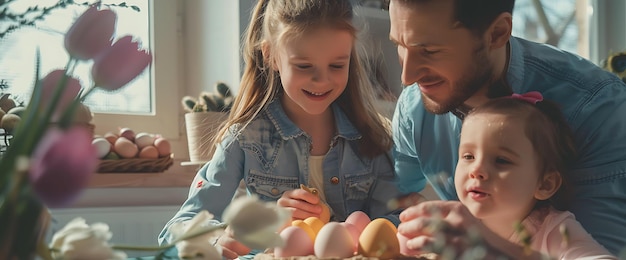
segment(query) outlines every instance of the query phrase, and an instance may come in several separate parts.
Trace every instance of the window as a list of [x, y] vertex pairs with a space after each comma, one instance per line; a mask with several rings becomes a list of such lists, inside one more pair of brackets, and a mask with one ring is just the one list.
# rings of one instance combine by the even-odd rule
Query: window
[[547, 0], [516, 0], [513, 18], [513, 35], [539, 42], [551, 44], [567, 51], [575, 53], [600, 65], [610, 54], [626, 50], [626, 31], [623, 26], [626, 22], [626, 1], [582, 0], [561, 0], [557, 1]]
[[554, 1], [538, 0], [517, 0], [515, 4], [513, 18], [513, 35], [533, 41], [547, 43], [567, 51], [579, 54], [584, 57], [589, 58], [589, 44], [587, 32], [588, 14], [587, 1], [567, 0]]
[[[0, 76], [8, 85], [11, 94], [21, 98], [27, 104], [33, 85], [33, 69], [36, 65], [36, 53], [38, 49], [41, 53], [40, 66], [41, 77], [53, 70], [64, 67], [69, 57], [63, 46], [63, 36], [75, 19], [86, 10], [87, 6], [74, 4], [63, 8], [58, 8], [53, 10], [33, 27], [23, 27], [7, 35], [2, 41], [2, 48], [5, 54], [0, 65]], [[151, 113], [151, 96], [150, 71], [149, 69], [124, 88], [117, 92], [109, 92], [97, 90], [84, 102], [95, 112], [120, 112]], [[128, 1], [129, 6], [138, 7], [137, 11], [128, 7], [111, 7], [116, 11], [118, 18], [116, 26], [116, 38], [129, 34], [133, 35], [142, 43], [143, 48], [150, 49], [149, 26], [149, 15], [148, 1]], [[87, 62], [80, 62], [76, 68], [74, 76], [79, 79], [84, 87], [90, 87], [93, 83], [90, 76], [91, 61]], [[13, 10], [20, 10], [31, 7], [32, 3], [28, 1], [17, 1], [8, 7]], [[103, 2], [104, 5], [111, 4], [111, 0]]]
[[[128, 127], [141, 131], [157, 133], [170, 138], [179, 138], [178, 110], [158, 104], [175, 104], [179, 106], [179, 98], [177, 86], [178, 76], [178, 33], [176, 23], [170, 21], [177, 21], [177, 1], [115, 0], [104, 0], [103, 4], [118, 4], [125, 2], [127, 6], [137, 6], [140, 12], [128, 7], [110, 6], [118, 15], [116, 34], [116, 39], [130, 33], [141, 41], [143, 48], [151, 50], [155, 57], [155, 62], [141, 75], [119, 91], [114, 92], [96, 91], [85, 102], [94, 113], [97, 134], [115, 130], [119, 127]], [[35, 54], [38, 48], [41, 55], [41, 76], [45, 76], [51, 70], [64, 67], [69, 58], [63, 46], [63, 35], [72, 23], [87, 7], [79, 4], [71, 4], [54, 10], [34, 26], [24, 26], [0, 39], [0, 78], [8, 87], [7, 91], [26, 105], [32, 91], [35, 65]], [[82, 62], [75, 70], [75, 75], [84, 87], [92, 85], [89, 70], [91, 62]], [[18, 0], [8, 6], [17, 12], [34, 5], [29, 0]], [[43, 0], [38, 2], [40, 7], [49, 6], [61, 1], [57, 0]]]

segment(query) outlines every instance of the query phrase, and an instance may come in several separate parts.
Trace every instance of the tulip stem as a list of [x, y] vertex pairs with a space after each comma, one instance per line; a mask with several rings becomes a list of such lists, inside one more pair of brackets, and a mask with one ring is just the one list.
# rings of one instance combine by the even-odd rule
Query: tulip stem
[[95, 90], [97, 86], [95, 85], [94, 85], [88, 89], [87, 90], [87, 91], [80, 96], [80, 102], [84, 102], [87, 97]]

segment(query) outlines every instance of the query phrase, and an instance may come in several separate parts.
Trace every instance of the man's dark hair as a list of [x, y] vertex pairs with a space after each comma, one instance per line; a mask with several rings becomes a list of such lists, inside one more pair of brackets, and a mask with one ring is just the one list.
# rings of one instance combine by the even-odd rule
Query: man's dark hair
[[[482, 35], [493, 21], [502, 13], [508, 12], [512, 14], [515, 0], [453, 0], [455, 5], [454, 18], [465, 27], [471, 31], [476, 35]], [[386, 0], [386, 5], [387, 9], [390, 1], [400, 1], [409, 5], [409, 6], [428, 1], [440, 1], [438, 0]]]

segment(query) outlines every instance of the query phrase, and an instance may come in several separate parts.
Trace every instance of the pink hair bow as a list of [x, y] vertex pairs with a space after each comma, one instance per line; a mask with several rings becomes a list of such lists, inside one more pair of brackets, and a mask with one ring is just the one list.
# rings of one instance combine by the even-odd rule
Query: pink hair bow
[[532, 104], [536, 104], [538, 102], [543, 101], [543, 97], [541, 93], [537, 91], [533, 91], [522, 94], [519, 94], [515, 93], [510, 96], [511, 98], [516, 99], [522, 100]]

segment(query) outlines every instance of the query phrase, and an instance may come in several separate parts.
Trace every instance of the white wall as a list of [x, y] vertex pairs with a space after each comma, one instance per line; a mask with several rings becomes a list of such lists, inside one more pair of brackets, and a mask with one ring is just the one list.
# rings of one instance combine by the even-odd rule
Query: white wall
[[184, 11], [182, 23], [184, 33], [185, 73], [187, 93], [196, 96], [202, 89], [211, 91], [215, 81], [223, 81], [233, 88], [237, 88], [240, 76], [239, 50], [240, 30], [239, 1], [218, 1], [196, 0], [186, 0], [181, 2]]

